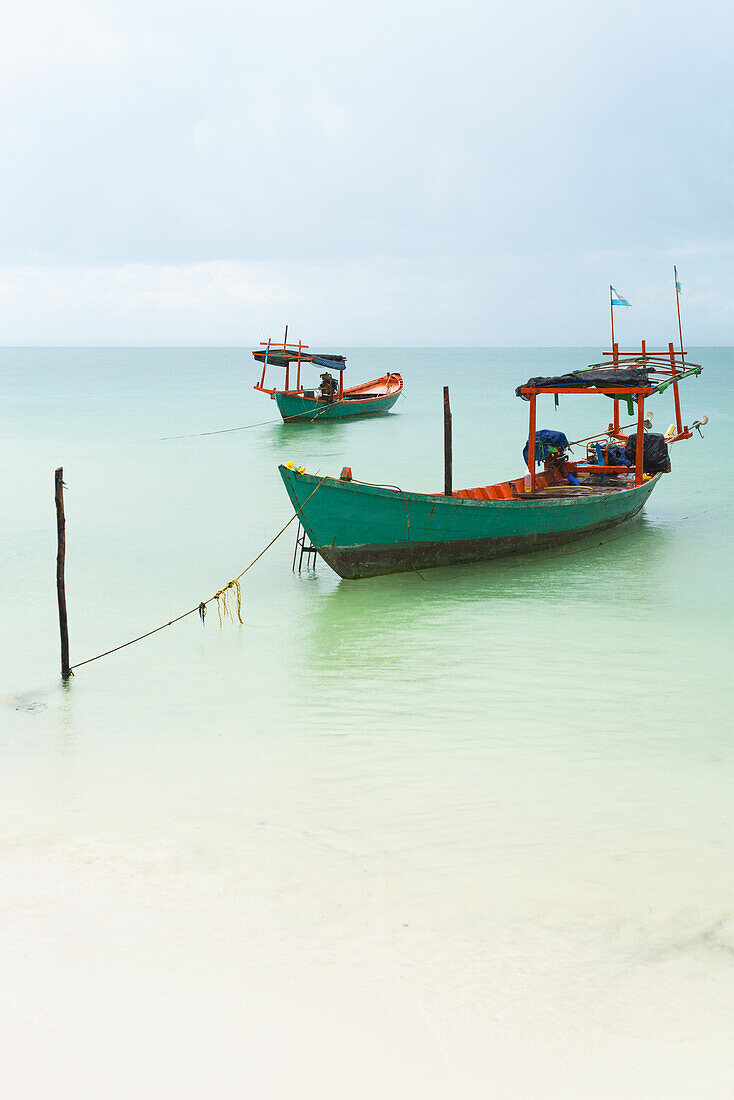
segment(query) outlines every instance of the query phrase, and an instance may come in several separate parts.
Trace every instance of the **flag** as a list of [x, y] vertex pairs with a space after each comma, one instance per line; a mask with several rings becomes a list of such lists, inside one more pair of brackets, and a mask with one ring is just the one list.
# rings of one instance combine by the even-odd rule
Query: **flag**
[[620, 295], [618, 291], [613, 287], [610, 286], [611, 296], [612, 294], [611, 303], [612, 306], [622, 306], [631, 308], [631, 305], [627, 299]]
[[682, 294], [682, 289], [677, 273], [677, 268], [674, 264], [675, 287], [678, 294]]

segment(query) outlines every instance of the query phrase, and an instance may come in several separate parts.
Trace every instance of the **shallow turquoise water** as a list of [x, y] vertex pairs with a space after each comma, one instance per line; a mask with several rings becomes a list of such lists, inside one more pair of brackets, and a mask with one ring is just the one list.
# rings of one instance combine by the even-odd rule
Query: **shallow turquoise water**
[[[292, 527], [243, 580], [244, 628], [196, 617], [80, 670], [66, 690], [58, 683], [53, 470], [63, 464], [67, 485], [67, 575], [72, 661], [82, 660], [192, 608], [241, 571], [291, 514], [276, 464], [291, 457], [307, 468], [426, 491], [442, 485], [442, 385], [452, 387], [455, 486], [477, 485], [521, 473], [528, 412], [513, 388], [531, 375], [572, 369], [600, 358], [595, 350], [357, 349], [347, 355], [352, 380], [400, 369], [407, 393], [390, 416], [347, 424], [269, 424], [224, 435], [195, 434], [273, 418], [274, 404], [250, 388], [257, 370], [239, 349], [5, 349], [0, 352], [3, 421], [0, 547], [0, 795], [4, 809], [2, 956], [10, 1027], [23, 1058], [50, 1041], [47, 1072], [63, 1080], [81, 1065], [75, 1093], [94, 1095], [117, 1059], [120, 1096], [135, 1087], [128, 1056], [146, 1066], [141, 1095], [154, 1095], [175, 1051], [177, 1093], [199, 1095], [216, 1049], [220, 1094], [286, 1095], [305, 1080], [314, 1095], [405, 1095], [419, 1087], [430, 1095], [727, 1096], [734, 966], [732, 686], [732, 497], [722, 474], [734, 408], [734, 351], [693, 350], [705, 373], [683, 389], [686, 420], [709, 414], [706, 437], [673, 447], [673, 474], [661, 480], [642, 517], [598, 547], [357, 582], [341, 581], [321, 562], [314, 575], [291, 573]], [[538, 424], [585, 436], [609, 418], [607, 401], [571, 398], [544, 409]], [[658, 431], [673, 419], [667, 394], [653, 405]]]

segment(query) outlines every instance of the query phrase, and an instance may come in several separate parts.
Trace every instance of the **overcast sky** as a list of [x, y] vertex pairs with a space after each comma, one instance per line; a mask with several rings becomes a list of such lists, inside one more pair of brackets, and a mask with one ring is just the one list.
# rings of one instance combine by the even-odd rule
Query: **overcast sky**
[[669, 340], [674, 333], [673, 262], [683, 283], [686, 332], [691, 343], [734, 344], [734, 4], [719, 2], [472, 0], [325, 0], [321, 2], [111, 2], [4, 0], [0, 42], [0, 343], [246, 343], [281, 332], [284, 323], [310, 344], [599, 345], [608, 339], [610, 281], [633, 303], [617, 323], [620, 342]]

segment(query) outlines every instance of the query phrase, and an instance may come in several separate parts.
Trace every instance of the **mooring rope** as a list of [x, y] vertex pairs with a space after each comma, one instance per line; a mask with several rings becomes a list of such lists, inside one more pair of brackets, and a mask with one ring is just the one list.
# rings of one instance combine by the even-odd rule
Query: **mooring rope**
[[[299, 412], [288, 416], [231, 428], [167, 437], [160, 437], [160, 441], [168, 441], [189, 438], [196, 438], [229, 433], [261, 426], [266, 426], [298, 418], [303, 418], [303, 413]], [[328, 402], [312, 416], [307, 418], [312, 421], [316, 419], [332, 406], [347, 403], [347, 398], [336, 398], [333, 402]], [[405, 396], [402, 388], [398, 393], [398, 397]]]
[[[221, 627], [224, 617], [228, 616], [233, 619], [232, 609], [228, 604], [228, 593], [233, 590], [236, 601], [236, 610], [239, 622], [244, 624], [241, 615], [241, 593], [239, 583], [244, 575], [252, 568], [301, 513], [302, 509], [319, 489], [329, 475], [324, 475], [304, 503], [296, 509], [288, 521], [241, 573], [211, 597], [173, 619], [139, 636], [95, 656], [70, 666], [70, 671], [95, 661], [147, 638], [197, 612], [204, 623], [207, 605], [216, 601]], [[629, 538], [629, 532], [625, 531], [589, 545], [572, 549], [563, 549], [551, 554], [546, 554], [533, 560], [504, 565], [506, 569], [527, 568], [532, 565], [542, 565], [557, 557], [565, 557], [590, 551], [621, 538]], [[365, 482], [354, 479], [359, 484], [373, 487], [394, 489], [401, 493], [406, 510], [409, 552], [411, 568], [423, 580], [427, 580], [419, 571], [413, 561], [409, 514], [405, 495], [400, 486]], [[713, 511], [719, 511], [734, 506], [734, 501], [717, 507], [700, 509], [686, 516], [679, 517], [679, 523]]]
[[[300, 412], [288, 416], [231, 428], [169, 437], [161, 437], [159, 441], [167, 441], [216, 435], [229, 433], [261, 426], [275, 424], [297, 418], [304, 419], [304, 414]], [[345, 398], [337, 399], [327, 403], [311, 416], [306, 417], [310, 421], [314, 421], [330, 408], [336, 405], [347, 403]]]
[[[242, 578], [263, 556], [298, 516], [302, 513], [302, 509], [319, 489], [328, 475], [324, 475], [302, 505], [298, 507], [288, 521], [237, 577], [234, 578], [213, 595], [170, 621], [162, 624], [143, 634], [95, 656], [70, 666], [70, 671], [114, 653], [171, 626], [198, 611], [203, 624], [205, 619], [207, 606], [216, 600], [221, 628], [224, 618], [229, 617], [234, 621], [234, 611], [237, 615], [239, 622], [244, 625], [241, 615], [241, 595], [240, 582]], [[229, 602], [233, 597], [235, 602], [235, 610]]]

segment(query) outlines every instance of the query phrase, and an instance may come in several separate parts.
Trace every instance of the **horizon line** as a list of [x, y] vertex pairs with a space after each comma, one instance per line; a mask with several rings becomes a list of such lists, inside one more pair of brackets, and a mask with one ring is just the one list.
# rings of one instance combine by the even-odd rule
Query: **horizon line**
[[[61, 350], [65, 349], [110, 350], [127, 349], [150, 350], [242, 350], [260, 349], [260, 341], [239, 344], [197, 343], [133, 343], [46, 343], [40, 344], [24, 343], [0, 344], [0, 350], [26, 349], [31, 350]], [[436, 344], [370, 344], [362, 343], [352, 344], [328, 340], [326, 344], [314, 344], [307, 347], [324, 347], [336, 344], [349, 349], [380, 350], [585, 350], [600, 348], [599, 344]], [[691, 343], [685, 350], [692, 348], [702, 348], [719, 349], [734, 348], [734, 344]], [[638, 345], [634, 345], [634, 350], [641, 350]], [[620, 353], [625, 349], [619, 344]], [[666, 350], [668, 346], [660, 344]]]

